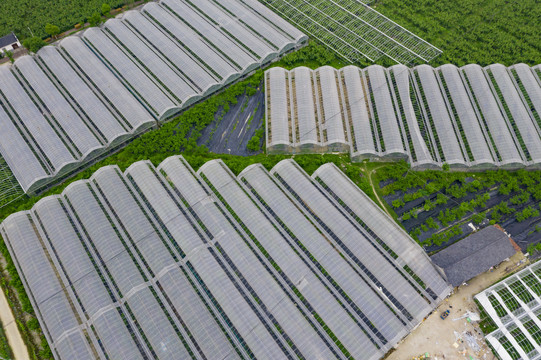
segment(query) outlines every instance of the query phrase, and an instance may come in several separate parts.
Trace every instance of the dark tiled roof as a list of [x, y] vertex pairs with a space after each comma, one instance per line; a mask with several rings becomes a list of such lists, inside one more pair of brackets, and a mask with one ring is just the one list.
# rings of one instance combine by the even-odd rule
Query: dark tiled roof
[[511, 257], [516, 251], [512, 245], [509, 238], [504, 232], [493, 226], [488, 227], [475, 233], [439, 252], [431, 257], [432, 261], [438, 266], [443, 269], [448, 280], [453, 286], [458, 286], [481, 273], [486, 271], [491, 267], [497, 265], [507, 258]]
[[16, 43], [18, 41], [14, 33], [12, 33], [0, 38], [0, 48]]

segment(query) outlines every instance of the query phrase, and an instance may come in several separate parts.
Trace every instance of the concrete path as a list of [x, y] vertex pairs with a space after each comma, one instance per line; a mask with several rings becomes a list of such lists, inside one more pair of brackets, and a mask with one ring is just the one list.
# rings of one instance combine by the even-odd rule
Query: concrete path
[[4, 328], [9, 345], [10, 346], [16, 360], [30, 360], [27, 348], [23, 340], [20, 332], [18, 328], [12, 311], [9, 305], [6, 297], [3, 291], [0, 288], [0, 319]]
[[[507, 261], [502, 263], [491, 272], [486, 272], [467, 282], [467, 285], [458, 287], [457, 291], [439, 305], [436, 311], [430, 315], [408, 336], [399, 344], [396, 349], [387, 356], [384, 360], [401, 360], [422, 359], [427, 352], [432, 360], [458, 360], [481, 359], [491, 360], [495, 358], [485, 343], [478, 324], [464, 319], [455, 320], [465, 315], [467, 311], [478, 312], [479, 310], [473, 300], [473, 296], [490, 286], [502, 278], [528, 265], [528, 261], [517, 267], [516, 266], [524, 257], [522, 253], [516, 253]], [[475, 337], [481, 348], [479, 352], [474, 352], [465, 342], [457, 341], [454, 331], [461, 333], [468, 331]], [[443, 320], [439, 317], [444, 310], [451, 310], [448, 318]]]

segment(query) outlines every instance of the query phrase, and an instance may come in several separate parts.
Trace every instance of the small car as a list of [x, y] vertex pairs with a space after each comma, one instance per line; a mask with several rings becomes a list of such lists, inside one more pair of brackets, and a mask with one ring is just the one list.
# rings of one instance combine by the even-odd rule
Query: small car
[[440, 318], [443, 320], [445, 320], [448, 316], [450, 312], [450, 310], [448, 310], [444, 311], [442, 314], [441, 312]]

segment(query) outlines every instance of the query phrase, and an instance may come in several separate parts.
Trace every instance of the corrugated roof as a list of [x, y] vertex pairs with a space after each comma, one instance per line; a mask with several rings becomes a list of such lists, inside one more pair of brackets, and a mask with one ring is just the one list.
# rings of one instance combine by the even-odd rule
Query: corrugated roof
[[490, 226], [480, 231], [475, 233], [430, 257], [435, 264], [443, 269], [448, 280], [453, 286], [457, 286], [496, 265], [513, 255], [516, 251], [512, 245], [510, 239], [504, 232], [493, 226]]
[[0, 48], [10, 45], [17, 42], [18, 40], [14, 34], [12, 31], [12, 33], [0, 38]]

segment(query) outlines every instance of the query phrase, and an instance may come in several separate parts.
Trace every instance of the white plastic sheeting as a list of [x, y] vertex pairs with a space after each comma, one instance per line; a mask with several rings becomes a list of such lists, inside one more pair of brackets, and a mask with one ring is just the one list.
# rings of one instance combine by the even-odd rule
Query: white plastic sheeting
[[437, 168], [446, 164], [454, 168], [508, 168], [541, 167], [541, 86], [539, 66], [531, 68], [524, 64], [518, 64], [507, 68], [499, 64], [482, 67], [471, 64], [461, 68], [448, 64], [435, 69], [427, 65], [408, 68], [403, 65], [396, 65], [386, 69], [376, 65], [361, 69], [350, 65], [338, 70], [328, 67], [312, 70], [302, 67], [290, 71], [274, 68], [266, 72], [267, 110], [267, 152], [272, 153], [311, 153], [350, 151], [353, 161], [378, 158], [394, 160], [407, 159], [415, 168]]
[[163, 0], [158, 3], [149, 3], [137, 11], [130, 11], [106, 22], [103, 27], [90, 29], [62, 40], [56, 45], [43, 48], [35, 56], [25, 56], [0, 70], [0, 152], [25, 192], [32, 193], [39, 191], [48, 184], [115, 148], [158, 122], [164, 121], [195, 102], [306, 41], [307, 37], [263, 6], [254, 1], [243, 0], [213, 1]]
[[89, 179], [73, 183], [61, 194], [43, 198], [30, 210], [11, 215], [0, 226], [0, 233], [5, 240], [56, 359], [94, 358], [135, 359], [250, 359], [333, 359], [379, 359], [430, 313], [451, 290], [419, 246], [388, 217], [337, 168], [329, 164], [322, 166], [311, 178], [292, 160], [283, 160], [269, 172], [261, 165], [251, 165], [237, 177], [220, 161], [210, 161], [195, 172], [181, 156], [167, 158], [157, 168], [147, 161], [136, 162], [123, 173], [115, 165], [101, 168]]

